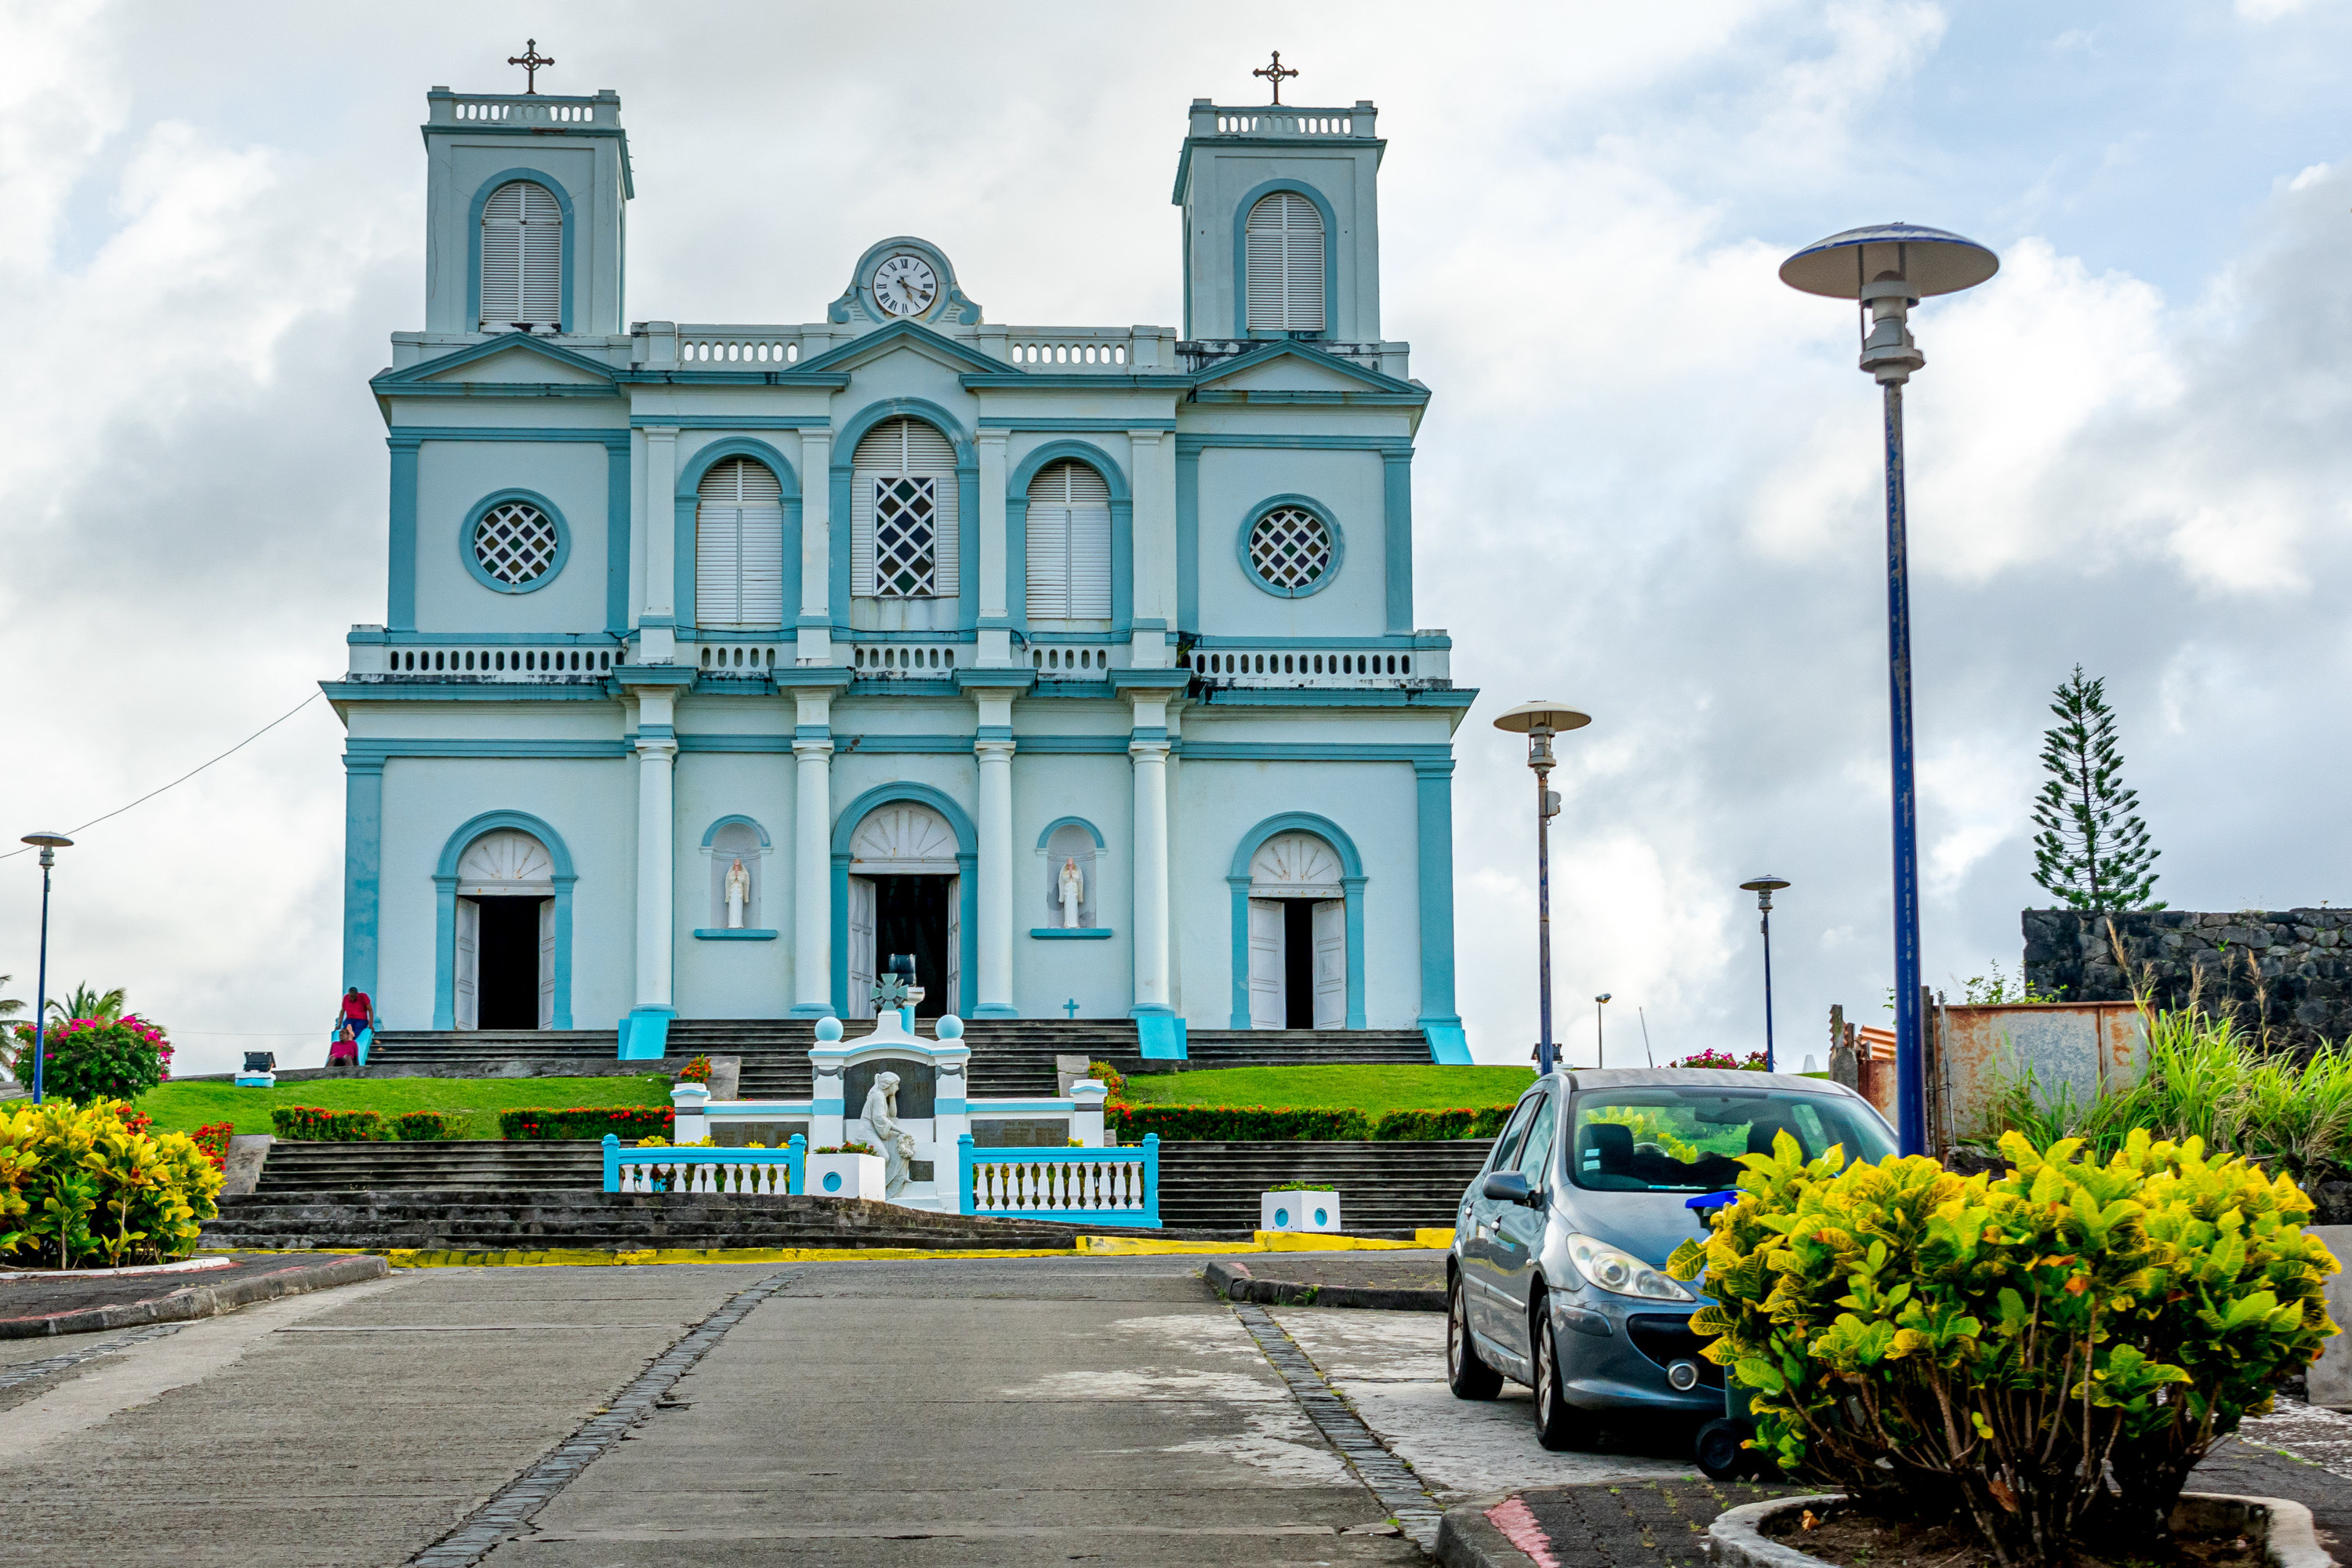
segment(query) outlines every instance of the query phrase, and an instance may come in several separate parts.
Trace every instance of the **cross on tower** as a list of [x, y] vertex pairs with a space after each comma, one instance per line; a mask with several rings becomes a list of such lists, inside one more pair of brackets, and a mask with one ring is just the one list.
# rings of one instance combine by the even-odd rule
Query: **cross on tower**
[[1252, 75], [1269, 79], [1273, 91], [1273, 104], [1280, 105], [1280, 87], [1284, 79], [1297, 77], [1300, 74], [1297, 69], [1282, 67], [1278, 51], [1273, 51], [1271, 66], [1255, 69]]
[[509, 57], [508, 63], [523, 66], [527, 73], [527, 94], [535, 94], [535, 74], [537, 69], [551, 67], [556, 62], [551, 57], [539, 57], [536, 52], [536, 40], [527, 39], [526, 54], [520, 57]]
[[1073, 997], [1063, 1005], [1069, 1018], [1074, 1021], [1076, 1013], [1081, 1005]]

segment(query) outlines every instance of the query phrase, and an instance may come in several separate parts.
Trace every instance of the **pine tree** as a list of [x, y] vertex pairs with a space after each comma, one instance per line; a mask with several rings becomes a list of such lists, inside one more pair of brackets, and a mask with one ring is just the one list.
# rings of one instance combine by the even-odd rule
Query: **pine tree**
[[2150, 899], [2157, 878], [2151, 867], [2160, 852], [2149, 847], [2147, 827], [2137, 814], [2137, 793], [2121, 785], [2122, 763], [2113, 715], [2104, 700], [2104, 679], [2087, 680], [2080, 665], [2056, 690], [2051, 710], [2061, 722], [2045, 732], [2042, 762], [2050, 777], [2037, 798], [2033, 812], [2036, 882], [2071, 908], [2101, 911], [2165, 909], [2165, 903]]

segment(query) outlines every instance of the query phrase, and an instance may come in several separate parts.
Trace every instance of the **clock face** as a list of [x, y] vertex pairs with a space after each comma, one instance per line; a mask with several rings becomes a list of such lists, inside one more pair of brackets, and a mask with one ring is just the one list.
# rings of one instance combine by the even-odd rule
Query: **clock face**
[[896, 317], [917, 317], [929, 309], [937, 297], [939, 286], [936, 271], [923, 257], [901, 252], [886, 258], [877, 270], [872, 286], [875, 301], [883, 313]]

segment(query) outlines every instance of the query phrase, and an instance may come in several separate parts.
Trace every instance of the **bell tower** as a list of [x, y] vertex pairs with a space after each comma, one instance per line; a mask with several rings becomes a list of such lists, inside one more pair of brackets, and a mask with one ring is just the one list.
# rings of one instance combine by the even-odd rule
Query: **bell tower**
[[428, 158], [426, 331], [436, 334], [528, 330], [536, 334], [618, 335], [624, 329], [625, 205], [635, 194], [618, 95], [460, 94], [437, 85], [428, 92], [428, 121], [421, 128]]
[[1375, 134], [1376, 108], [1367, 100], [1348, 108], [1309, 108], [1280, 104], [1225, 108], [1198, 98], [1192, 101], [1172, 196], [1184, 216], [1184, 337], [1189, 340], [1282, 339], [1360, 344], [1381, 341], [1377, 173], [1386, 143]]

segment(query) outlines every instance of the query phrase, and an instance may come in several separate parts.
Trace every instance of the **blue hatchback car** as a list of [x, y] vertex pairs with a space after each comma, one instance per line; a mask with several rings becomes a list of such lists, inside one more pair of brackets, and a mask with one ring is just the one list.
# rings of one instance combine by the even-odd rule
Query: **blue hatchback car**
[[1551, 1450], [1586, 1447], [1609, 1412], [1650, 1411], [1720, 1417], [1727, 1412], [1722, 1370], [1698, 1354], [1701, 1342], [1686, 1323], [1702, 1300], [1662, 1267], [1681, 1241], [1705, 1232], [1691, 1198], [1733, 1188], [1746, 1153], [1770, 1152], [1776, 1134], [1787, 1131], [1811, 1159], [1839, 1144], [1850, 1158], [1875, 1159], [1895, 1152], [1895, 1136], [1873, 1107], [1853, 1090], [1822, 1079], [1738, 1070], [1673, 1068], [1555, 1072], [1538, 1079], [1521, 1100], [1460, 1205], [1448, 1267], [1448, 1378], [1459, 1399], [1494, 1399], [1506, 1377], [1533, 1388], [1539, 1442]]

